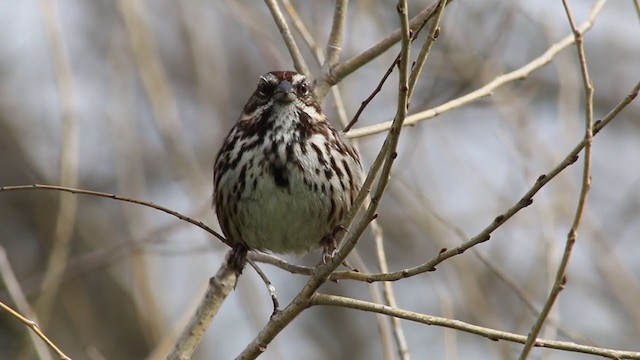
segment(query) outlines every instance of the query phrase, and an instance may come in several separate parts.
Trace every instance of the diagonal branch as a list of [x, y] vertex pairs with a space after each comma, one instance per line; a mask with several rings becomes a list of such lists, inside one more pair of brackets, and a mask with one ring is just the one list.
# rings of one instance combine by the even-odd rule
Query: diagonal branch
[[271, 13], [294, 63], [295, 70], [308, 77], [310, 77], [310, 72], [300, 51], [281, 11], [277, 4], [276, 0], [265, 0], [265, 3]]

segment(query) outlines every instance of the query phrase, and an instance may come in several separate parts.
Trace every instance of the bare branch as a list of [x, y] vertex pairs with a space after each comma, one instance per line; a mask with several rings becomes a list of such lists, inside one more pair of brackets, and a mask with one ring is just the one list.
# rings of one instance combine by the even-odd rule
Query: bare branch
[[[234, 288], [236, 284], [238, 274], [229, 266], [227, 261], [225, 260], [218, 271], [215, 276], [210, 279], [209, 284], [203, 298], [186, 326], [183, 330], [174, 347], [171, 352], [167, 357], [168, 360], [189, 360], [197, 347], [213, 318], [226, 298]], [[227, 259], [231, 255], [231, 250], [227, 255]]]
[[432, 22], [428, 36], [419, 54], [414, 63], [409, 80], [409, 90], [408, 94], [410, 100], [411, 99], [418, 80], [426, 62], [428, 55], [433, 44], [440, 33], [439, 26], [447, 1], [448, 0], [440, 0], [437, 8], [435, 18]]
[[132, 203], [152, 208], [166, 213], [196, 226], [211, 234], [219, 239], [224, 243], [230, 246], [232, 245], [221, 235], [200, 221], [196, 220], [170, 209], [153, 203], [125, 197], [113, 194], [101, 192], [80, 189], [53, 185], [31, 184], [28, 185], [4, 186], [0, 187], [0, 192], [7, 191], [41, 190], [50, 190], [101, 197]]
[[302, 55], [291, 33], [284, 17], [275, 0], [265, 0], [265, 3], [271, 13], [294, 63], [296, 71], [310, 78], [310, 72]]
[[[311, 298], [310, 303], [311, 306], [319, 305], [336, 306], [383, 314], [428, 325], [437, 326], [454, 329], [488, 338], [493, 341], [504, 340], [516, 343], [524, 343], [526, 340], [526, 336], [497, 330], [467, 323], [462, 321], [428, 315], [400, 309], [394, 308], [388, 306], [340, 296], [323, 294], [318, 293]], [[584, 345], [568, 342], [540, 339], [536, 339], [535, 346], [580, 353], [597, 355], [613, 359], [640, 359], [640, 352], [626, 351]]]
[[348, 0], [336, 0], [336, 1], [332, 26], [327, 45], [326, 54], [327, 54], [324, 66], [326, 72], [338, 62], [341, 54], [342, 48], [341, 48], [346, 21]]

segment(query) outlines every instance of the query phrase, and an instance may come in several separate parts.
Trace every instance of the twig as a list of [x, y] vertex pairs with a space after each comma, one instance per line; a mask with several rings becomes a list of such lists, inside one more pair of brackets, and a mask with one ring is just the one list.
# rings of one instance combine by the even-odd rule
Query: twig
[[76, 194], [80, 194], [107, 198], [136, 204], [152, 208], [166, 213], [196, 226], [213, 235], [227, 245], [231, 246], [231, 244], [221, 235], [203, 223], [170, 209], [153, 203], [130, 198], [108, 193], [86, 190], [68, 187], [53, 185], [31, 184], [27, 185], [5, 186], [0, 187], [0, 192], [7, 191], [40, 190], [52, 190], [66, 192]]
[[589, 74], [584, 50], [582, 33], [577, 28], [569, 7], [567, 0], [562, 0], [568, 20], [574, 35], [583, 81], [586, 98], [585, 107], [585, 120], [584, 151], [585, 153], [582, 180], [582, 185], [572, 226], [568, 234], [562, 258], [557, 270], [554, 283], [544, 306], [530, 332], [519, 358], [521, 360], [525, 360], [528, 356], [542, 327], [560, 292], [564, 287], [567, 281], [566, 274], [572, 249], [576, 241], [578, 230], [586, 204], [587, 197], [591, 186], [591, 158], [593, 134], [593, 96], [594, 90]]
[[393, 70], [399, 63], [400, 59], [400, 55], [399, 53], [394, 61], [389, 67], [385, 73], [382, 78], [378, 83], [376, 87], [372, 92], [366, 99], [362, 101], [360, 106], [351, 121], [344, 127], [343, 132], [347, 133], [347, 136], [351, 137], [349, 132], [351, 128], [355, 125], [363, 111], [381, 90], [384, 84], [393, 71]]
[[275, 0], [264, 0], [278, 28], [293, 61], [296, 71], [310, 78], [310, 72], [302, 55], [291, 33], [284, 17]]
[[[50, 0], [40, 0], [40, 6], [44, 26], [48, 40], [56, 80], [62, 120], [60, 160], [59, 166], [60, 176], [60, 183], [65, 186], [75, 187], [78, 182], [78, 129], [75, 105], [74, 81], [67, 49], [62, 32], [62, 27], [56, 5]], [[61, 282], [60, 274], [67, 264], [71, 247], [70, 244], [75, 222], [77, 207], [76, 197], [64, 194], [60, 194], [52, 243], [52, 250], [49, 256], [43, 283], [49, 290], [42, 293], [37, 302], [37, 306], [40, 310], [40, 320], [42, 324], [47, 324], [51, 307]]]
[[409, 89], [408, 93], [409, 99], [411, 99], [418, 80], [426, 62], [429, 53], [432, 46], [440, 32], [439, 26], [447, 1], [448, 0], [439, 0], [438, 6], [436, 10], [436, 14], [431, 26], [428, 36], [419, 54], [414, 63], [409, 80]]
[[[237, 275], [236, 271], [228, 266], [228, 261], [225, 260], [218, 271], [215, 276], [210, 279], [208, 287], [201, 301], [186, 327], [183, 330], [170, 354], [167, 356], [167, 360], [186, 360], [190, 359], [201, 340], [203, 335], [225, 299], [234, 288], [237, 281]], [[227, 255], [227, 259], [231, 255], [231, 250]]]
[[[516, 70], [501, 75], [482, 87], [461, 97], [454, 99], [443, 104], [430, 109], [407, 116], [403, 126], [414, 125], [419, 122], [433, 118], [440, 114], [473, 102], [490, 95], [496, 89], [504, 85], [514, 81], [524, 79], [531, 73], [552, 61], [556, 54], [563, 50], [575, 42], [574, 34], [570, 34], [552, 45], [540, 56]], [[346, 135], [350, 138], [357, 138], [371, 135], [386, 131], [390, 128], [392, 122], [388, 121], [382, 123], [352, 130]], [[579, 28], [580, 32], [584, 33], [590, 29], [595, 19], [602, 9], [607, 0], [598, 0], [591, 9], [587, 19], [583, 22]]]
[[28, 319], [23, 316], [22, 315], [0, 301], [0, 307], [7, 311], [11, 315], [26, 325], [42, 339], [52, 350], [56, 352], [60, 359], [67, 360], [71, 360], [71, 358], [66, 355], [41, 331], [39, 327], [35, 322]]
[[336, 65], [338, 63], [342, 50], [341, 46], [346, 22], [348, 0], [336, 0], [332, 25], [331, 30], [327, 44], [326, 53], [326, 60], [324, 66], [325, 71]]
[[[15, 304], [18, 310], [28, 318], [33, 319], [34, 322], [37, 322], [37, 318], [33, 310], [29, 304], [23, 291], [22, 290], [8, 259], [5, 249], [0, 244], [0, 275], [5, 285], [11, 298]], [[45, 344], [37, 338], [37, 334], [33, 332], [29, 332], [30, 337], [39, 359], [44, 360], [50, 360], [51, 356]]]
[[[454, 329], [468, 333], [475, 334], [489, 339], [494, 341], [503, 340], [516, 343], [525, 343], [527, 336], [497, 330], [479, 326], [456, 320], [428, 315], [364, 301], [340, 296], [317, 293], [310, 299], [310, 306], [322, 305], [343, 307], [371, 312], [379, 313], [429, 325], [437, 326]], [[551, 340], [537, 339], [536, 346], [586, 354], [597, 355], [613, 359], [640, 359], [640, 352], [618, 350], [578, 344], [575, 343]]]
[[249, 264], [256, 272], [264, 283], [272, 300], [273, 310], [272, 314], [278, 313], [279, 309], [279, 302], [277, 298], [275, 288], [264, 272], [260, 269], [254, 261], [250, 259], [247, 260]]

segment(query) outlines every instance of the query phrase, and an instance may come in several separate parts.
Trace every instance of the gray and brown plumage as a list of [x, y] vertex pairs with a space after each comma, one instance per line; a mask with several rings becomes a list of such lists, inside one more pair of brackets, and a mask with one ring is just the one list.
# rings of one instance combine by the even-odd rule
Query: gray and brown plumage
[[234, 244], [236, 261], [243, 262], [247, 250], [271, 251], [277, 253], [303, 253], [315, 247], [324, 246], [326, 256], [335, 246], [334, 235], [353, 203], [362, 185], [363, 173], [358, 153], [342, 133], [331, 126], [314, 97], [305, 76], [291, 71], [273, 71], [260, 77], [257, 88], [249, 99], [239, 119], [226, 138], [216, 158], [214, 168], [214, 203], [221, 228], [226, 237]]

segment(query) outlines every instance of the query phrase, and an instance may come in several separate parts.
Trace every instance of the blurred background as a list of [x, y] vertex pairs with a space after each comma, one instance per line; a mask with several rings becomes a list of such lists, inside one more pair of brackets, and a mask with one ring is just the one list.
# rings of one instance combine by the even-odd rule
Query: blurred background
[[[265, 4], [255, 1], [100, 0], [4, 1], [0, 3], [0, 186], [40, 183], [62, 185], [117, 194], [166, 206], [219, 229], [211, 205], [213, 158], [262, 73], [294, 67]], [[109, 199], [41, 190], [0, 192], [0, 244], [4, 250], [0, 300], [16, 309], [7, 263], [45, 333], [73, 359], [162, 359], [224, 257], [227, 248], [200, 229], [155, 210]], [[431, 260], [442, 247], [450, 248], [475, 235], [521, 198], [538, 176], [554, 168], [584, 136], [584, 93], [575, 47], [571, 46], [524, 80], [501, 87], [492, 96], [404, 130], [390, 184], [378, 211], [391, 271], [399, 270]], [[640, 352], [640, 104], [635, 101], [595, 138], [593, 146], [593, 185], [568, 271], [568, 281], [540, 337]], [[534, 203], [497, 230], [491, 240], [440, 265], [436, 271], [393, 283], [399, 307], [526, 335], [548, 295], [573, 217], [581, 184], [582, 160], [548, 183], [534, 198]], [[436, 106], [480, 87], [502, 73], [517, 69], [571, 32], [560, 1], [455, 1], [445, 9], [441, 30], [411, 104], [411, 113]], [[351, 310], [319, 307], [307, 310], [278, 336], [261, 359], [384, 359], [375, 315]], [[600, 118], [615, 106], [640, 79], [640, 14], [637, 0], [608, 2], [585, 37], [587, 61], [595, 87], [595, 117]], [[255, 271], [247, 270], [211, 325], [195, 359], [229, 359], [235, 357], [266, 323], [272, 310], [270, 299]], [[441, 328], [402, 322], [411, 355], [417, 359], [514, 359], [522, 346]], [[342, 60], [359, 53], [399, 26], [394, 2], [350, 1]], [[347, 115], [351, 117], [373, 89], [400, 49], [398, 45], [339, 83]], [[0, 359], [38, 359], [27, 327], [0, 311]], [[316, 41], [324, 49], [330, 28], [334, 2], [291, 1]], [[356, 128], [393, 119], [397, 97], [396, 73], [362, 115]], [[307, 279], [263, 264], [283, 304], [289, 302]], [[323, 292], [372, 300], [366, 283], [343, 281], [324, 285]], [[368, 270], [378, 271], [371, 232], [367, 232], [356, 247]], [[384, 139], [384, 133], [358, 139], [365, 165], [370, 165]], [[535, 348], [530, 359], [586, 359], [590, 356]], [[585, 19], [594, 1], [569, 1], [578, 24]], [[320, 259], [319, 252], [300, 258], [284, 257], [295, 264], [314, 265]], [[300, 46], [315, 76], [321, 70], [302, 41]], [[332, 97], [323, 102], [327, 114], [340, 126]], [[410, 1], [410, 16], [428, 6], [430, 1]], [[416, 55], [425, 34], [416, 43]]]

